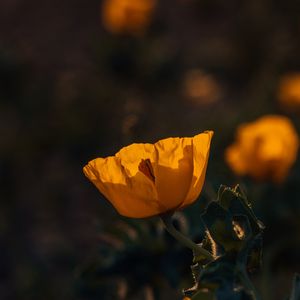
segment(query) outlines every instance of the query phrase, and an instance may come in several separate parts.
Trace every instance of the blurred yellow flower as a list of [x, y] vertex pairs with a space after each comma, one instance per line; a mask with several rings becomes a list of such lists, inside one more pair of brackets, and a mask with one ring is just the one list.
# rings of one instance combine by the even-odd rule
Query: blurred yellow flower
[[283, 107], [294, 109], [296, 108], [300, 109], [300, 72], [296, 73], [290, 73], [283, 76], [282, 77], [279, 83], [278, 92], [278, 99], [280, 103]]
[[102, 20], [104, 25], [107, 30], [113, 33], [127, 33], [135, 35], [139, 35], [143, 34], [151, 19], [156, 0], [104, 0], [102, 7]]
[[161, 214], [170, 211], [181, 209], [193, 203], [199, 195], [203, 187], [209, 154], [211, 139], [213, 135], [213, 131], [207, 131], [190, 138], [169, 138], [161, 140], [153, 144], [139, 144], [135, 143], [123, 148], [113, 156], [102, 158], [97, 158], [89, 162], [83, 169], [85, 174], [99, 190], [112, 204], [121, 215], [134, 218], [142, 218]]
[[213, 104], [219, 101], [221, 97], [221, 89], [219, 85], [213, 76], [206, 73], [197, 69], [193, 69], [188, 71], [185, 75], [183, 83], [184, 94], [188, 101], [196, 105], [206, 105]]
[[266, 115], [251, 123], [242, 124], [237, 130], [235, 143], [227, 148], [225, 152], [225, 159], [234, 172], [238, 175], [248, 175], [257, 180], [270, 180], [277, 183], [282, 182], [286, 177], [291, 167], [296, 160], [299, 144], [299, 138], [293, 125], [289, 119], [283, 116], [275, 115]]

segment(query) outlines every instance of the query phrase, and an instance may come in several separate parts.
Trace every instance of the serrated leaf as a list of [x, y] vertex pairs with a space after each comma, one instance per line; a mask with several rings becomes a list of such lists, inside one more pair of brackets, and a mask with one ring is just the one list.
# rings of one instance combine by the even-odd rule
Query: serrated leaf
[[193, 285], [192, 287], [188, 289], [184, 289], [183, 292], [185, 296], [190, 296], [196, 291], [197, 291], [199, 279], [201, 268], [199, 264], [197, 263], [193, 265], [192, 264], [191, 268], [193, 280]]
[[220, 185], [217, 195], [217, 201], [221, 201], [220, 200], [222, 197], [223, 193], [227, 188], [228, 190], [228, 187], [224, 185]]
[[263, 243], [262, 236], [261, 234], [257, 236], [256, 236], [251, 245], [251, 247], [248, 251], [247, 262], [247, 270], [250, 272], [254, 272], [261, 267], [262, 261], [262, 251]]
[[235, 215], [232, 217], [233, 229], [236, 235], [241, 241], [245, 241], [249, 240], [252, 236], [252, 231], [248, 217], [244, 215]]
[[223, 188], [223, 191], [219, 200], [220, 205], [226, 210], [227, 210], [233, 215], [244, 215], [248, 217], [253, 233], [256, 234], [260, 233], [264, 227], [263, 223], [257, 219], [257, 218], [253, 212], [251, 207], [246, 198], [241, 195], [234, 190], [228, 187], [227, 188]]
[[[217, 255], [217, 246], [215, 242], [210, 235], [211, 234], [207, 231], [205, 237], [200, 244], [201, 247], [211, 253], [215, 256]], [[201, 254], [195, 254], [194, 252], [193, 262], [194, 264], [199, 263], [200, 265], [204, 265], [207, 264], [207, 257]]]
[[[205, 224], [211, 236], [215, 242], [219, 245], [226, 251], [238, 251], [242, 248], [244, 244], [243, 240], [239, 238], [235, 230], [235, 225], [238, 226], [237, 221], [234, 221], [233, 216], [221, 206], [216, 202], [211, 202], [202, 216], [203, 221]], [[240, 220], [244, 219], [243, 220], [243, 224], [239, 227], [245, 226], [247, 233], [251, 231], [247, 223], [248, 221], [242, 215], [236, 218]]]
[[217, 288], [225, 284], [229, 285], [233, 287], [234, 278], [235, 262], [234, 258], [229, 256], [222, 256], [208, 264], [202, 269], [199, 280], [200, 282], [200, 288]]
[[[211, 238], [221, 249], [218, 254], [220, 256], [208, 264], [203, 264], [198, 281], [194, 288], [188, 296], [195, 300], [199, 299], [220, 300], [253, 300], [253, 296], [256, 292], [251, 290], [247, 282], [249, 281], [246, 269], [253, 270], [259, 266], [261, 261], [262, 241], [262, 235], [263, 225], [256, 217], [244, 194], [240, 190], [238, 186], [233, 189], [225, 186], [221, 186], [218, 193], [218, 200], [210, 203], [202, 215], [202, 220], [206, 228], [206, 237], [202, 243], [202, 247], [213, 252], [208, 247]], [[195, 262], [203, 263], [203, 257], [194, 257]], [[243, 270], [244, 280], [240, 278], [241, 269]]]
[[209, 264], [202, 270], [199, 281], [199, 289], [208, 291], [213, 292], [214, 298], [212, 299], [219, 300], [252, 300], [246, 293], [242, 288], [238, 288], [236, 281], [236, 271], [237, 265], [234, 256], [228, 255], [224, 255], [213, 262]]

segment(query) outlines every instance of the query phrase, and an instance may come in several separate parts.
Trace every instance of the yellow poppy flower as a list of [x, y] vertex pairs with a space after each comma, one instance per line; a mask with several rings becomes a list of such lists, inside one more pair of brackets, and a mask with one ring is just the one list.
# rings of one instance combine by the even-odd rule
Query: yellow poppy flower
[[293, 109], [299, 109], [300, 107], [300, 72], [298, 73], [289, 73], [285, 75], [280, 79], [278, 91], [278, 99], [280, 103], [284, 108]]
[[154, 0], [104, 0], [102, 7], [102, 19], [103, 23], [107, 30], [113, 33], [127, 33], [135, 35], [139, 35], [143, 33], [150, 22], [153, 11], [156, 1]]
[[152, 216], [175, 210], [184, 208], [194, 202], [201, 192], [204, 182], [209, 153], [211, 139], [213, 135], [213, 131], [207, 131], [190, 138], [169, 138], [161, 140], [153, 144], [141, 144], [135, 143], [123, 148], [113, 156], [102, 158], [97, 158], [89, 162], [83, 169], [84, 173], [93, 183], [98, 189], [112, 204], [121, 215], [134, 218], [140, 218]]
[[293, 125], [289, 119], [283, 116], [275, 115], [266, 115], [251, 123], [242, 124], [237, 130], [236, 138], [236, 142], [225, 150], [225, 159], [234, 172], [238, 175], [248, 175], [258, 180], [270, 180], [278, 183], [284, 180], [296, 159], [299, 146], [299, 138]]

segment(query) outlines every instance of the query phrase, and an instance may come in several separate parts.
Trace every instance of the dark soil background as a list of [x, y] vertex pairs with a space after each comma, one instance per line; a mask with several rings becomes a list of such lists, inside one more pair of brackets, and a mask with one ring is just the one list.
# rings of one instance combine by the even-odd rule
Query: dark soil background
[[[278, 81], [285, 72], [300, 71], [300, 6], [297, 0], [274, 1], [262, 0], [243, 1], [197, 0], [172, 0], [158, 1], [150, 27], [143, 37], [112, 35], [102, 27], [100, 10], [102, 1], [62, 0], [1, 0], [0, 5], [0, 237], [0, 299], [53, 299], [58, 300], [123, 299], [112, 295], [116, 289], [121, 296], [124, 285], [133, 291], [126, 299], [180, 299], [180, 289], [191, 285], [189, 270], [191, 254], [180, 248], [167, 235], [159, 236], [166, 241], [163, 247], [154, 247], [159, 226], [156, 220], [144, 220], [130, 225], [137, 231], [139, 226], [150, 228], [151, 243], [146, 247], [144, 234], [139, 234], [134, 244], [126, 245], [118, 252], [117, 244], [103, 235], [122, 220], [123, 228], [129, 221], [120, 217], [83, 175], [82, 168], [86, 162], [96, 157], [114, 154], [119, 148], [133, 142], [154, 142], [167, 136], [192, 136], [207, 129], [216, 131], [213, 140], [205, 190], [198, 204], [184, 212], [189, 234], [198, 237], [196, 217], [209, 197], [216, 192], [220, 184], [231, 185], [241, 183], [253, 204], [254, 209], [266, 225], [264, 266], [253, 277], [256, 285], [266, 300], [281, 299], [289, 293], [293, 273], [300, 270], [300, 170], [297, 162], [285, 183], [280, 187], [267, 183], [256, 183], [248, 179], [235, 178], [224, 161], [224, 149], [232, 142], [237, 125], [270, 113], [284, 114], [291, 118], [300, 133], [299, 114], [286, 111], [278, 105], [276, 96]], [[185, 74], [195, 68], [212, 75], [220, 88], [221, 95], [217, 102], [206, 104], [196, 104], [188, 100], [183, 87]]]

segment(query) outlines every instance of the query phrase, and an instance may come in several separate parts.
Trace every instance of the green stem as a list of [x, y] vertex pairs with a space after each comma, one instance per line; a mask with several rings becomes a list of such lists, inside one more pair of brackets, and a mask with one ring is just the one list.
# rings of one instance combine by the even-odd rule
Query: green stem
[[214, 258], [212, 254], [211, 253], [195, 243], [177, 230], [172, 223], [172, 216], [168, 215], [160, 215], [160, 217], [164, 225], [166, 230], [176, 239], [182, 244], [187, 247], [194, 251], [195, 256], [196, 255], [202, 255], [208, 259], [210, 261], [214, 260]]
[[260, 297], [257, 292], [254, 286], [248, 276], [247, 272], [243, 269], [239, 272], [240, 281], [241, 280], [245, 288], [252, 294], [253, 300], [260, 300]]

